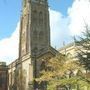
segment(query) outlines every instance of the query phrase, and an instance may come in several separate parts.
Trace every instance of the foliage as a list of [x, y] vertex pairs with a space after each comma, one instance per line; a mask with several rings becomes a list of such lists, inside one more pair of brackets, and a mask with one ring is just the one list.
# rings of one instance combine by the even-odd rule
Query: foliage
[[[85, 26], [85, 32], [82, 33], [83, 35], [82, 37], [78, 37], [79, 40], [78, 40], [75, 38], [75, 44], [76, 44], [78, 51], [78, 57], [81, 65], [84, 65], [84, 68], [89, 71], [90, 70], [90, 30], [88, 25]], [[78, 48], [78, 46], [81, 46]], [[82, 47], [80, 48], [80, 47]]]
[[77, 75], [76, 73], [80, 71], [81, 71], [82, 67], [80, 65], [79, 67], [79, 62], [77, 61], [72, 60], [71, 57], [69, 57], [65, 55], [60, 54], [56, 56], [57, 57], [52, 58], [49, 60], [45, 60], [45, 69], [41, 71], [41, 75], [39, 79], [38, 77], [37, 81], [41, 82], [44, 81], [49, 82], [47, 83], [48, 85], [48, 90], [56, 90], [54, 89], [58, 86], [64, 86], [66, 88], [71, 88], [72, 85], [88, 85], [88, 83], [84, 80], [83, 76], [84, 78], [84, 75]]

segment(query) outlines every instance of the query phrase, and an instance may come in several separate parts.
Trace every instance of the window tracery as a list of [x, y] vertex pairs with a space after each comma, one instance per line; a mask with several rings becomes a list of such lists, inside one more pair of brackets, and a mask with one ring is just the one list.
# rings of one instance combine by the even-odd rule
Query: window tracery
[[39, 14], [39, 24], [42, 25], [43, 23], [43, 13], [41, 11]]

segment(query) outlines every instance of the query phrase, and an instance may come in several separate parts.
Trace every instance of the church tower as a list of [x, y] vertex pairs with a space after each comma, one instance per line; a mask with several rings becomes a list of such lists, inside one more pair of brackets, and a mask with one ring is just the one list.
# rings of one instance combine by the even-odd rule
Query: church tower
[[38, 48], [37, 49], [37, 53], [40, 54], [40, 52], [45, 50], [46, 49], [50, 46], [50, 32], [49, 21], [49, 17], [48, 4], [47, 0], [23, 0], [23, 4], [22, 13], [21, 19], [20, 34], [20, 43], [19, 50], [20, 48], [19, 53], [19, 57], [23, 57], [25, 55], [29, 53], [32, 55], [34, 51], [34, 49]]
[[[41, 56], [42, 58], [44, 54], [47, 53], [50, 46], [50, 30], [49, 19], [48, 2], [47, 0], [23, 0], [23, 4], [22, 11], [20, 27], [20, 38], [19, 42], [20, 40], [19, 49], [19, 58], [18, 63], [20, 63], [17, 68], [18, 71], [18, 69], [26, 72], [27, 72], [25, 76], [27, 77], [25, 81], [27, 82], [25, 83], [27, 84], [23, 85], [23, 83], [21, 79], [22, 84], [21, 86], [25, 86], [26, 88], [28, 87], [28, 83], [33, 81], [33, 78], [37, 78], [39, 75], [41, 68], [41, 59], [42, 61]], [[33, 87], [34, 88], [29, 90], [34, 90], [34, 89], [36, 90], [37, 86], [38, 87], [36, 83], [34, 81]], [[21, 74], [23, 74], [22, 71]], [[41, 87], [42, 88], [44, 89], [45, 88]], [[40, 56], [40, 60], [39, 58]], [[41, 88], [40, 90], [42, 90]]]
[[34, 78], [36, 78], [40, 76], [40, 71], [44, 69], [43, 66], [44, 60], [47, 60], [54, 56], [58, 53], [58, 51], [51, 47], [50, 42], [50, 30], [49, 19], [48, 2], [47, 0], [23, 0], [22, 8], [22, 12], [21, 17], [20, 26], [19, 49], [19, 58], [13, 62], [9, 65], [9, 90], [11, 90], [12, 87], [16, 88], [18, 88], [14, 90], [46, 90], [46, 83], [44, 82], [41, 83], [41, 85], [37, 85], [39, 84], [34, 81]]

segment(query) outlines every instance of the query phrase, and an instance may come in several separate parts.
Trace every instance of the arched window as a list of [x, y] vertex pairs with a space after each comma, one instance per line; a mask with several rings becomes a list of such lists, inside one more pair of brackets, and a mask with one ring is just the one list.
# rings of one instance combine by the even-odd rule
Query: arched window
[[35, 29], [33, 32], [33, 39], [36, 40], [37, 38], [37, 31]]
[[44, 34], [43, 31], [40, 31], [39, 35], [39, 39], [41, 42], [44, 38]]
[[34, 25], [37, 25], [37, 12], [38, 11], [34, 10], [32, 15], [33, 21], [32, 21]]
[[39, 14], [39, 24], [42, 25], [43, 23], [43, 13], [41, 11]]
[[40, 70], [45, 70], [45, 61], [42, 61], [40, 68]]

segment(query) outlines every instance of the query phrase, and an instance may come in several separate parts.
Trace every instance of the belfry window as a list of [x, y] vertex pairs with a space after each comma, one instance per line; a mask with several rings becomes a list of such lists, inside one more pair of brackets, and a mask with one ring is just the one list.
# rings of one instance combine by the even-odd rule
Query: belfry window
[[37, 31], [35, 31], [37, 30], [33, 31], [33, 39], [36, 40], [37, 38]]
[[43, 23], [43, 13], [41, 11], [39, 14], [39, 24], [42, 25]]
[[44, 36], [43, 32], [41, 31], [39, 34], [39, 40], [42, 41]]
[[32, 18], [33, 16], [33, 24], [36, 25], [37, 25], [37, 11], [35, 11], [37, 10], [33, 11]]

